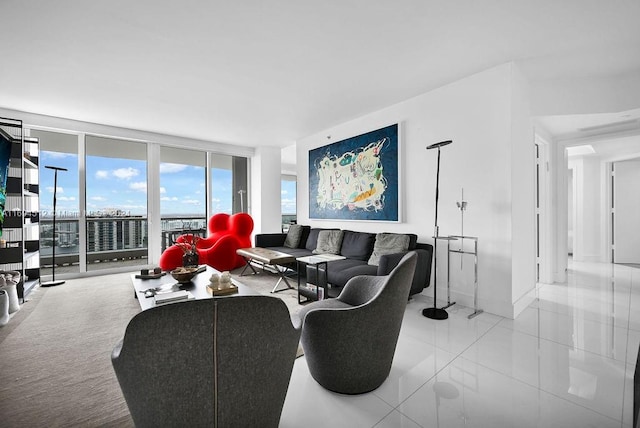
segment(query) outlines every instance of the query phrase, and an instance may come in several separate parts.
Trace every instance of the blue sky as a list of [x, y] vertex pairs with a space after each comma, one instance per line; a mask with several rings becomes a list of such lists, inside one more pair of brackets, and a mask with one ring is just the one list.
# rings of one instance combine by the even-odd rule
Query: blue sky
[[281, 196], [282, 214], [296, 214], [296, 182], [294, 181], [283, 180], [281, 187]]
[[[87, 211], [123, 210], [134, 215], [147, 215], [146, 199], [147, 188], [146, 161], [88, 156], [86, 164], [87, 196]], [[205, 201], [204, 168], [179, 164], [163, 163], [160, 168], [161, 215], [186, 214], [205, 215]], [[59, 217], [77, 215], [79, 208], [78, 155], [45, 151], [40, 152], [40, 175], [41, 191], [40, 206], [43, 216], [52, 212], [54, 175], [52, 170], [43, 168], [47, 165], [67, 168], [69, 171], [58, 171], [57, 211]], [[214, 169], [212, 174], [213, 186], [213, 211], [231, 213], [232, 181], [232, 170]], [[283, 181], [281, 198], [283, 214], [296, 213], [296, 186], [294, 181]]]
[[[127, 211], [134, 215], [147, 215], [147, 188], [146, 161], [88, 156], [86, 162], [87, 198], [87, 210], [91, 212], [117, 209]], [[161, 215], [188, 214], [205, 215], [205, 201], [204, 168], [184, 165], [163, 163], [160, 169]], [[53, 188], [54, 178], [53, 171], [43, 167], [49, 165], [67, 168], [69, 172], [59, 171], [58, 178], [57, 208], [60, 216], [66, 212], [77, 213], [79, 209], [79, 197], [77, 155], [56, 152], [42, 151], [40, 155], [41, 210], [50, 212], [53, 207]], [[231, 195], [232, 183], [230, 170], [214, 169], [213, 174], [213, 204], [215, 212], [231, 212]]]

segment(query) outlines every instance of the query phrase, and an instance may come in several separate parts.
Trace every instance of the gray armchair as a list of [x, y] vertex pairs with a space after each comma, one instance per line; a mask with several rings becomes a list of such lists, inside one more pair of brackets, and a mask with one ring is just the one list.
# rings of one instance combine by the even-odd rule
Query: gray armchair
[[302, 325], [302, 333], [301, 340], [309, 370], [313, 378], [326, 389], [345, 394], [358, 394], [371, 391], [379, 387], [389, 375], [416, 265], [417, 254], [413, 251], [406, 254], [394, 270], [388, 276], [357, 276], [349, 280], [337, 298], [314, 302], [304, 307], [299, 314]]
[[246, 427], [251, 426], [277, 427], [288, 387], [299, 341], [300, 331], [293, 328], [287, 307], [280, 299], [267, 296], [235, 296], [175, 303], [149, 309], [138, 314], [129, 322], [123, 339], [112, 352], [112, 364], [135, 425], [139, 427], [204, 426]]

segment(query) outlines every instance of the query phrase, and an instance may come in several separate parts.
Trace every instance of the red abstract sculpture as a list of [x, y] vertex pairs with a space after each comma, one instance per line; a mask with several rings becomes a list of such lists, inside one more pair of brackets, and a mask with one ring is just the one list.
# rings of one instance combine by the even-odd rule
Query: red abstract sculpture
[[[199, 257], [199, 263], [211, 266], [219, 271], [229, 271], [245, 265], [244, 259], [236, 254], [236, 249], [252, 247], [251, 239], [254, 223], [252, 217], [246, 213], [228, 214], [220, 213], [212, 216], [208, 223], [209, 237], [196, 239], [196, 247]], [[166, 271], [182, 266], [183, 249], [178, 245], [172, 245], [162, 253], [159, 264], [161, 268]], [[179, 237], [176, 242], [182, 244], [193, 245], [193, 235], [187, 234]]]

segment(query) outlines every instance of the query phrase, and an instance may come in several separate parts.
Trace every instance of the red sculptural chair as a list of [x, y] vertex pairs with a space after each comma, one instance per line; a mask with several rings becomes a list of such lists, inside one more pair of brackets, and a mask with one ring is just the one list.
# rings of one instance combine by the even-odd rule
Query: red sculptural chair
[[[195, 239], [195, 244], [199, 257], [199, 263], [211, 266], [219, 271], [229, 271], [245, 265], [244, 259], [236, 254], [236, 249], [252, 247], [251, 236], [254, 224], [251, 216], [246, 213], [228, 214], [220, 213], [212, 216], [208, 223], [209, 237]], [[183, 246], [192, 247], [194, 240], [194, 235], [188, 234], [181, 236], [176, 240], [177, 244], [165, 249], [160, 258], [160, 267], [164, 270], [172, 270], [182, 265]]]

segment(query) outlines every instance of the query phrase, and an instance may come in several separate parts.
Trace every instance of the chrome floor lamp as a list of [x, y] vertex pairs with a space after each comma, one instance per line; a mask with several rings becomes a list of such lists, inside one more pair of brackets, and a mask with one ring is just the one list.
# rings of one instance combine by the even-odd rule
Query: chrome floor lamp
[[52, 280], [50, 281], [43, 282], [39, 285], [43, 287], [55, 286], [60, 285], [66, 282], [63, 280], [55, 280], [55, 269], [56, 265], [55, 260], [56, 238], [56, 206], [57, 200], [56, 196], [57, 192], [57, 177], [58, 171], [68, 171], [67, 169], [59, 167], [51, 166], [45, 166], [45, 168], [54, 170], [54, 179], [53, 202], [53, 224], [52, 263]]
[[434, 247], [433, 258], [434, 262], [433, 266], [434, 272], [433, 276], [434, 280], [433, 307], [423, 309], [422, 315], [430, 319], [443, 320], [448, 318], [448, 313], [443, 308], [437, 308], [437, 303], [436, 299], [437, 293], [437, 243], [439, 239], [438, 216], [439, 183], [440, 155], [440, 148], [447, 145], [451, 144], [453, 140], [446, 140], [431, 145], [425, 148], [428, 150], [434, 149], [438, 149], [437, 162], [436, 187], [435, 198], [435, 213], [434, 236]]

